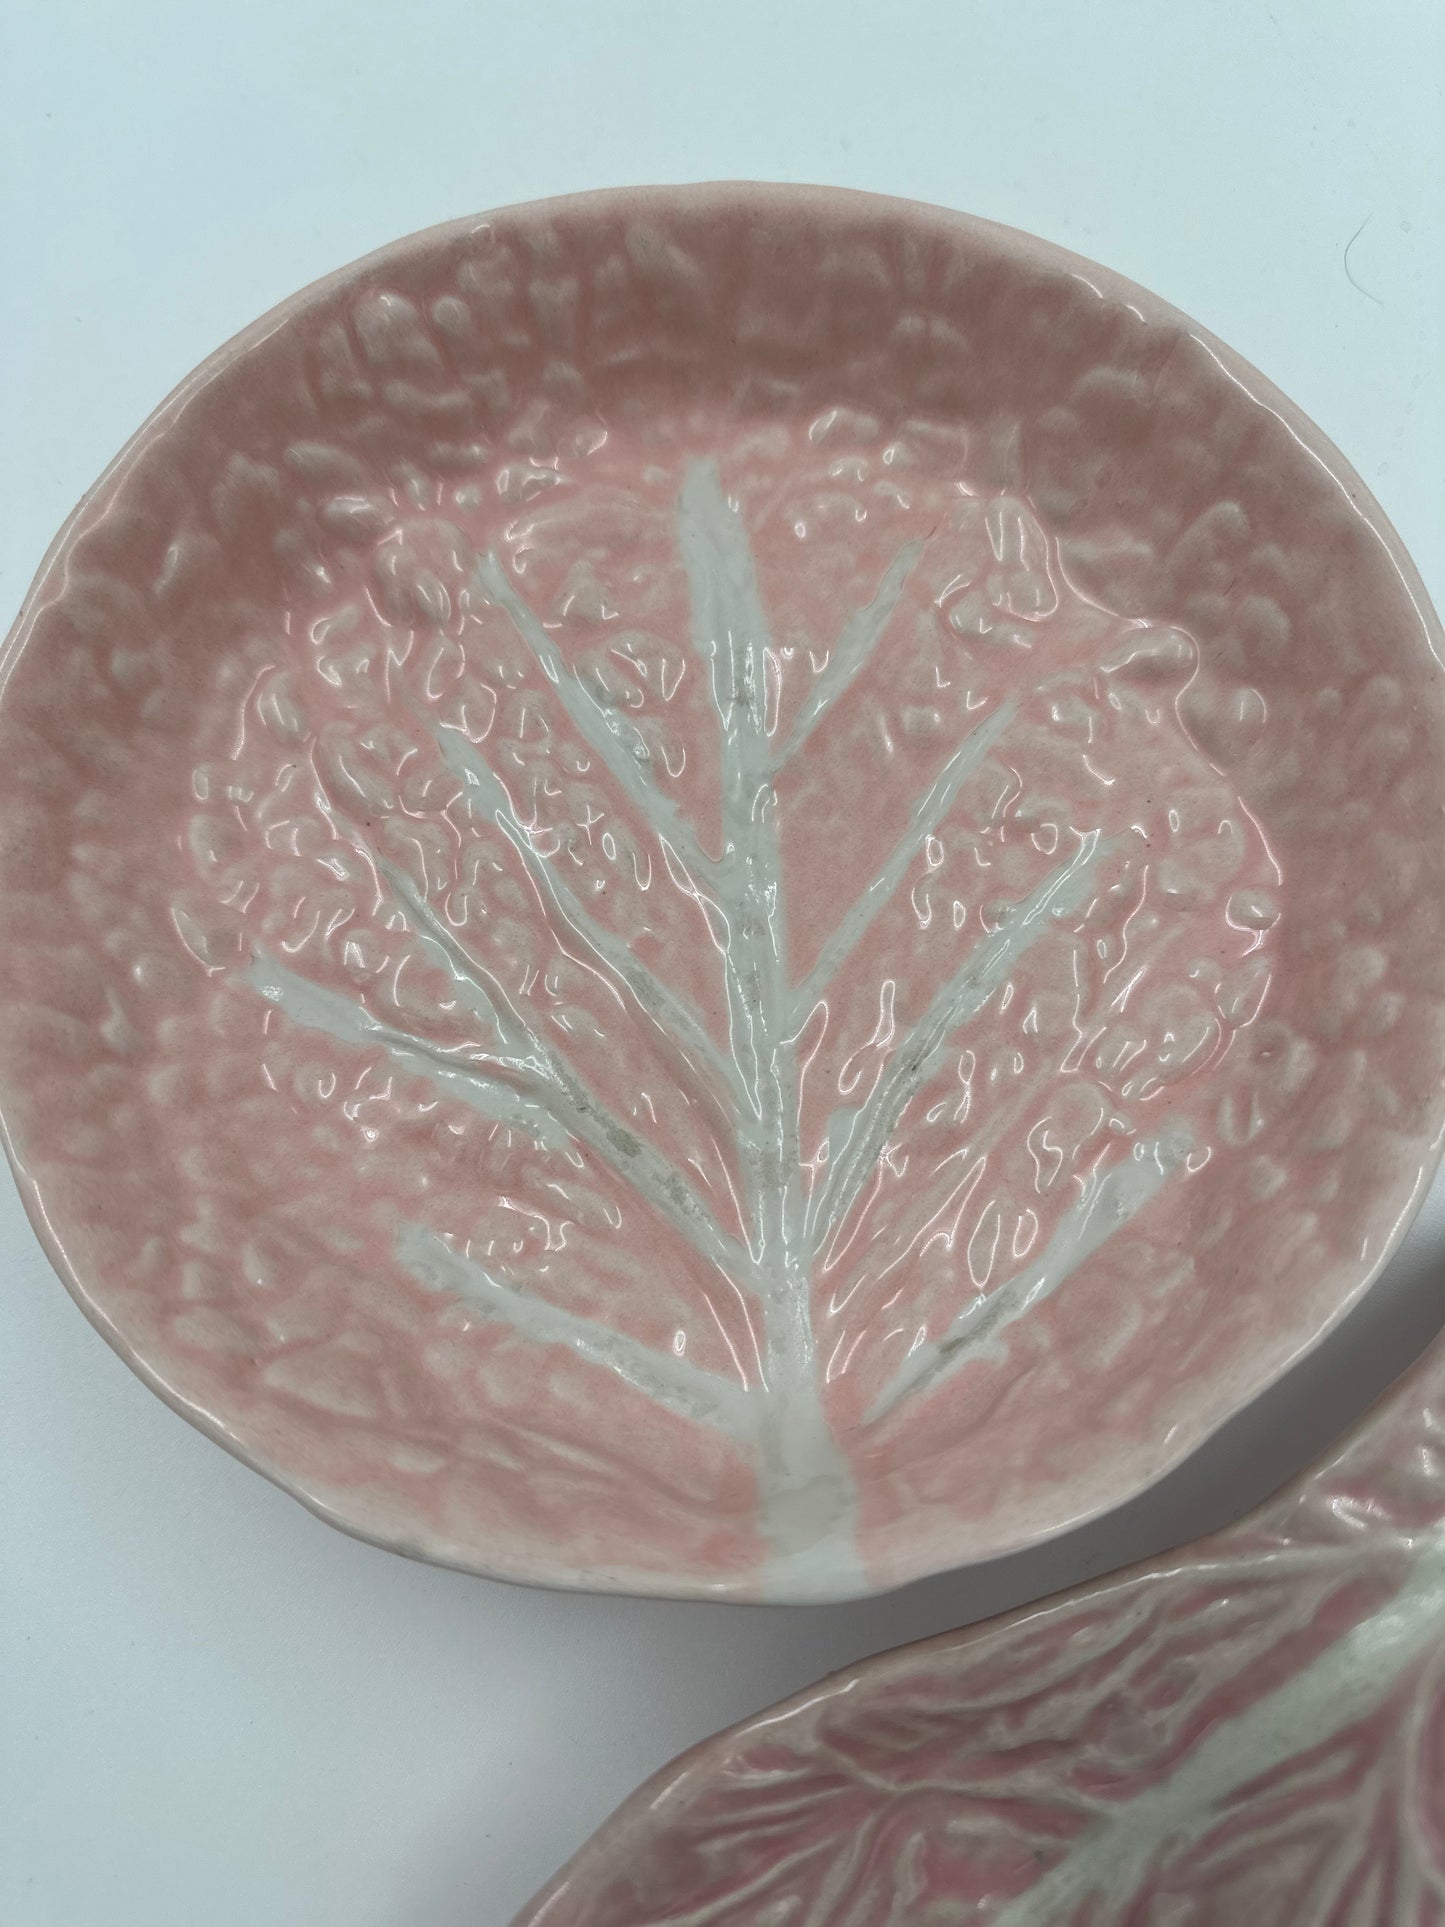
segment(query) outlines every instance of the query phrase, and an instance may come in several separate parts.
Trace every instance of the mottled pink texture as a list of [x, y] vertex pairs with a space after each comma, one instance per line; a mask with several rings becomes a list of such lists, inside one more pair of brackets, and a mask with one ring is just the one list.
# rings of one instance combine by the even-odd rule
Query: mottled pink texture
[[1445, 1918], [1445, 1339], [1331, 1457], [1237, 1527], [1057, 1599], [862, 1662], [691, 1750], [636, 1792], [518, 1917], [513, 1927], [734, 1927], [807, 1921], [809, 1927], [1366, 1927], [1438, 1927]]
[[[1433, 1158], [1442, 1115], [1445, 733], [1434, 623], [1389, 527], [1335, 452], [1256, 376], [1161, 303], [1042, 244], [946, 213], [815, 190], [732, 188], [589, 196], [417, 236], [298, 297], [199, 371], [116, 462], [61, 538], [7, 647], [0, 715], [0, 1098], [22, 1189], [68, 1283], [107, 1336], [186, 1414], [337, 1523], [408, 1551], [512, 1578], [696, 1594], [793, 1597], [887, 1585], [1031, 1541], [1126, 1498], [1175, 1462], [1332, 1324], [1382, 1262]], [[802, 1271], [802, 1338], [785, 1358], [776, 1277], [751, 1277], [750, 1167], [721, 921], [689, 881], [729, 866], [727, 728], [754, 700], [776, 768], [781, 953], [792, 985], [824, 975], [787, 1044], [802, 1086], [788, 1183], [821, 1200], [939, 995], [1096, 832], [1089, 889], [942, 1040]], [[1192, 1147], [1155, 1194], [1050, 1292], [1026, 1296], [1028, 1271], [1098, 1180], [1165, 1141]], [[686, 502], [701, 488], [703, 543], [747, 553], [768, 638], [755, 690], [710, 678], [699, 605], [737, 563], [688, 560]], [[548, 1143], [485, 1108], [540, 1102], [537, 1063], [491, 1034], [494, 991], [594, 1104]], [[796, 754], [784, 755], [894, 570], [887, 621]], [[1011, 1319], [901, 1398], [905, 1375], [974, 1308]], [[828, 945], [894, 850], [907, 858], [846, 956]], [[804, 1360], [788, 1404], [817, 1410], [801, 1447], [768, 1396]], [[926, 807], [961, 746], [995, 734], [933, 815]], [[332, 1029], [298, 1018], [296, 983], [330, 999]], [[467, 756], [511, 799], [506, 822], [463, 767]], [[637, 1179], [644, 1166], [678, 1174], [682, 1206]], [[672, 1001], [660, 1017], [635, 994], [632, 967]], [[588, 1353], [600, 1332], [638, 1386]]]

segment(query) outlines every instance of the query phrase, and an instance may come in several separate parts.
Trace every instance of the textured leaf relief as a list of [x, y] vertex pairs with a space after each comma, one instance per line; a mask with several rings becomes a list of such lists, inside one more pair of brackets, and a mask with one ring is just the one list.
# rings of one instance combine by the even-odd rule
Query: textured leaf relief
[[[763, 431], [719, 462], [701, 453], [641, 471], [598, 441], [575, 466], [541, 470], [505, 523], [464, 488], [446, 501], [338, 497], [327, 513], [339, 544], [316, 595], [258, 654], [231, 755], [196, 768], [192, 852], [205, 889], [174, 906], [178, 933], [203, 962], [269, 1005], [263, 1072], [273, 1091], [369, 1144], [425, 1141], [439, 1173], [427, 1207], [394, 1223], [394, 1254], [409, 1279], [519, 1344], [563, 1350], [663, 1412], [736, 1440], [758, 1473], [763, 1530], [779, 1550], [816, 1536], [846, 1550], [852, 1516], [851, 1452], [1008, 1337], [1157, 1196], [1253, 1125], [1210, 1101], [1209, 1077], [1266, 999], [1279, 876], [1258, 828], [1180, 721], [1196, 653], [1185, 634], [1117, 618], [1076, 593], [1025, 501], [971, 496], [918, 459], [923, 433], [861, 457], [868, 430], [833, 410], [801, 438]], [[447, 1150], [469, 1159], [474, 1182], [461, 1188]]]
[[1435, 1927], [1445, 1920], [1445, 1392], [1445, 1348], [1441, 1344], [1337, 1458], [1239, 1526], [1125, 1576], [1005, 1618], [871, 1660], [697, 1750], [634, 1797], [519, 1918], [517, 1927], [962, 1927]]

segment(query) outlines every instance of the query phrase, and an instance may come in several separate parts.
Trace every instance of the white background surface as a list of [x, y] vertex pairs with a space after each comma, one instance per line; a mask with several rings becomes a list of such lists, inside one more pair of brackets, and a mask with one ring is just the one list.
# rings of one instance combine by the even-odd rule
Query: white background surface
[[[1225, 337], [1299, 401], [1352, 457], [1411, 545], [1438, 605], [1445, 597], [1445, 20], [1439, 2], [905, 1], [609, 0], [422, 0], [366, 6], [332, 0], [7, 0], [0, 36], [7, 108], [0, 126], [0, 627], [74, 501], [153, 406], [209, 350], [298, 285], [409, 229], [511, 201], [593, 185], [735, 176], [831, 181], [948, 203], [1039, 232], [1142, 280]], [[1319, 1446], [1404, 1364], [1445, 1315], [1445, 1193], [1440, 1190], [1373, 1298], [1283, 1390], [1129, 1512], [1047, 1551], [849, 1608], [764, 1610], [544, 1595], [414, 1566], [333, 1533], [170, 1415], [110, 1354], [47, 1271], [7, 1180], [0, 1179], [0, 1524], [0, 1919], [9, 1927], [483, 1927], [502, 1922], [639, 1779], [684, 1745], [860, 1654], [949, 1626], [1169, 1543], [1242, 1509]]]

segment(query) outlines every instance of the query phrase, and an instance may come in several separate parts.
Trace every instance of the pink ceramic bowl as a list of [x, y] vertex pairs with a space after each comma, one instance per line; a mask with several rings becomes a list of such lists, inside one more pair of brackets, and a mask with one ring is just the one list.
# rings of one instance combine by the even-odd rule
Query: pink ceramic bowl
[[1357, 477], [1293, 407], [1184, 317], [1106, 272], [1012, 232], [925, 207], [815, 189], [728, 186], [602, 194], [509, 211], [413, 237], [298, 296], [226, 347], [157, 412], [88, 496], [50, 554], [5, 651], [0, 709], [0, 1108], [23, 1194], [57, 1267], [99, 1329], [177, 1409], [338, 1525], [401, 1550], [501, 1577], [573, 1586], [778, 1600], [846, 1596], [1031, 1543], [1118, 1503], [1161, 1475], [1319, 1338], [1380, 1269], [1437, 1155], [1445, 1064], [1445, 732], [1439, 630], [1403, 550]]

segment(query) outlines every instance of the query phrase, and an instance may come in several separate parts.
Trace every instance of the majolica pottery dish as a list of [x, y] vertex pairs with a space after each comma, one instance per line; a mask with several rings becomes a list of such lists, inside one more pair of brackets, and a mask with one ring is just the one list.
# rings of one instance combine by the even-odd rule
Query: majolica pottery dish
[[294, 298], [202, 367], [136, 436], [61, 534], [6, 649], [0, 711], [0, 1106], [24, 1196], [57, 1265], [92, 1320], [175, 1407], [336, 1524], [402, 1550], [510, 1579], [775, 1600], [846, 1596], [1033, 1542], [1127, 1498], [1171, 1466], [1320, 1337], [1378, 1271], [1436, 1157], [1445, 1063], [1445, 727], [1438, 630], [1406, 556], [1356, 476], [1290, 404], [1190, 321], [1117, 277], [1014, 233], [938, 210], [821, 190], [719, 187], [603, 194], [505, 212], [413, 237]]
[[1445, 1920], [1445, 1339], [1328, 1462], [1242, 1523], [1189, 1549], [1033, 1608], [872, 1659], [693, 1749], [633, 1796], [519, 1918], [521, 1927], [1022, 1927], [1439, 1927]]

